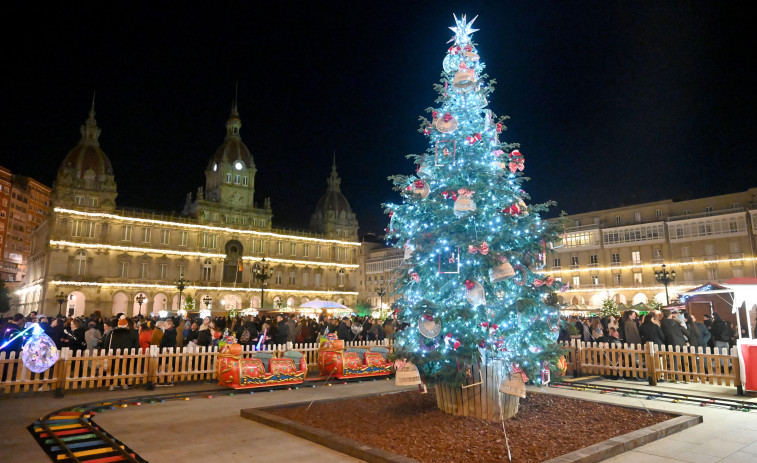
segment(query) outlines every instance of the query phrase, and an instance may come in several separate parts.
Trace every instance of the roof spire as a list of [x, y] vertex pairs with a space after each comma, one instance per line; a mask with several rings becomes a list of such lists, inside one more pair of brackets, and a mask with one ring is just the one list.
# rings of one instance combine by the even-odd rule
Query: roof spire
[[335, 149], [333, 155], [332, 168], [330, 176], [327, 180], [328, 186], [328, 191], [335, 191], [340, 192], [340, 186], [341, 180], [338, 175], [335, 162]]
[[238, 98], [238, 81], [235, 85], [235, 95], [234, 99], [232, 103], [231, 112], [229, 117], [226, 123], [227, 133], [226, 137], [227, 139], [231, 137], [240, 138], [241, 120], [239, 117], [237, 104]]
[[99, 146], [99, 140], [100, 130], [97, 126], [95, 118], [95, 111], [94, 107], [95, 103], [95, 93], [93, 90], [93, 97], [89, 114], [89, 116], [85, 122], [85, 124], [80, 127], [80, 132], [82, 137], [81, 142], [82, 143]]

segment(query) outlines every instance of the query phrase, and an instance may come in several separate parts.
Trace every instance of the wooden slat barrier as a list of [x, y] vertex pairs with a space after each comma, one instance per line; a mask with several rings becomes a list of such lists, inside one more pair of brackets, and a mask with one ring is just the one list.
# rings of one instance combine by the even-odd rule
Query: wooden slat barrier
[[736, 348], [726, 349], [699, 348], [675, 346], [658, 346], [651, 343], [644, 345], [589, 343], [574, 340], [562, 344], [566, 351], [566, 359], [569, 374], [573, 369], [573, 376], [594, 375], [621, 376], [628, 378], [645, 379], [652, 385], [656, 385], [658, 381], [698, 382], [712, 385], [735, 386], [741, 394], [741, 387], [738, 356]]
[[[60, 358], [53, 367], [42, 373], [33, 373], [25, 367], [21, 358], [14, 352], [0, 352], [0, 393], [7, 394], [37, 391], [57, 390], [59, 394], [66, 390], [101, 388], [126, 384], [130, 386], [139, 385], [208, 381], [215, 380], [214, 362], [218, 347], [206, 347], [167, 349], [160, 350], [157, 346], [151, 346], [149, 350], [133, 349], [124, 352], [96, 350], [91, 353], [87, 351], [75, 351], [65, 348], [60, 351]], [[280, 357], [288, 350], [297, 350], [304, 354], [310, 373], [317, 371], [318, 343], [263, 346], [261, 352], [269, 352], [275, 357]], [[370, 341], [345, 342], [345, 348], [354, 347], [367, 348], [381, 346], [392, 350], [392, 344], [388, 339], [380, 342]], [[243, 357], [250, 358], [256, 351], [250, 346], [245, 346]]]

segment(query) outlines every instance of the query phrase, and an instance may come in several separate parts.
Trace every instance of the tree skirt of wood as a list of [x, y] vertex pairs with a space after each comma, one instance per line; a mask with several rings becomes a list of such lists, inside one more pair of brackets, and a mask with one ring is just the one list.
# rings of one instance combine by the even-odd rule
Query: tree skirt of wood
[[[305, 407], [266, 410], [271, 413], [343, 436], [365, 444], [427, 463], [474, 462], [508, 462], [502, 423], [446, 414], [438, 409], [434, 393], [405, 392], [393, 394], [313, 404], [308, 411]], [[522, 463], [541, 462], [653, 424], [671, 419], [672, 415], [632, 409], [540, 393], [529, 393], [526, 399], [521, 399], [519, 414], [505, 422], [513, 462]]]

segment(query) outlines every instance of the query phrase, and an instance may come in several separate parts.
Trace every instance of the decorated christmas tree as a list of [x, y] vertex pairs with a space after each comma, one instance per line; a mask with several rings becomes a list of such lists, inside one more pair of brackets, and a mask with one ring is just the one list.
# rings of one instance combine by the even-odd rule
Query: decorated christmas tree
[[545, 248], [558, 240], [555, 227], [538, 216], [551, 204], [528, 204], [529, 196], [522, 188], [526, 158], [517, 144], [502, 141], [505, 117], [497, 117], [487, 106], [495, 82], [484, 73], [485, 66], [471, 37], [474, 30], [463, 15], [452, 29], [455, 33], [445, 57], [435, 107], [427, 109], [431, 118], [422, 117], [420, 130], [429, 140], [429, 148], [423, 155], [410, 155], [417, 167], [416, 175], [396, 175], [390, 178], [403, 197], [402, 204], [385, 204], [390, 220], [387, 236], [392, 245], [405, 249], [405, 258], [395, 285], [400, 310], [397, 317], [410, 325], [395, 336], [395, 356], [400, 366], [414, 364], [424, 382], [453, 388], [481, 383], [480, 377], [486, 368], [496, 368], [495, 377], [504, 381], [514, 376], [541, 384], [558, 371], [557, 364], [562, 354], [555, 342], [558, 335], [558, 310], [544, 299], [561, 285], [542, 273]]

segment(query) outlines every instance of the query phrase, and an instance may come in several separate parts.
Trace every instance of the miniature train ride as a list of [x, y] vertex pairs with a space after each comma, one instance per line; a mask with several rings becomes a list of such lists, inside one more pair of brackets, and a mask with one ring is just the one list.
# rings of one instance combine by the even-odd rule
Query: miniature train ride
[[317, 361], [320, 375], [340, 379], [344, 379], [390, 375], [392, 371], [392, 364], [387, 361], [386, 356], [389, 352], [387, 348], [381, 346], [365, 347], [354, 347], [344, 350], [344, 341], [332, 339], [323, 339], [319, 347]]
[[224, 346], [218, 354], [215, 364], [216, 376], [220, 385], [237, 389], [291, 385], [304, 382], [307, 371], [307, 363], [305, 357], [298, 351], [287, 351], [282, 358], [276, 358], [264, 353], [257, 353], [260, 357], [242, 358], [243, 346], [235, 343]]

